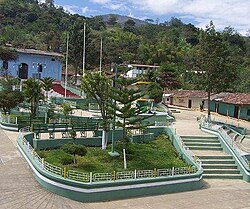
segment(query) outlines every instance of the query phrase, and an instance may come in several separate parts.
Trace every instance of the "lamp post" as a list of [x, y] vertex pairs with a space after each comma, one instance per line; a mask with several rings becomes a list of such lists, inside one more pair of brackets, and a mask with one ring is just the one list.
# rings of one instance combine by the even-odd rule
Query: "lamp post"
[[[116, 117], [115, 112], [116, 110], [114, 109], [113, 121], [112, 128], [112, 143], [111, 152], [109, 152], [109, 155], [113, 157], [115, 157], [119, 156], [119, 153], [115, 151], [114, 145], [115, 145], [114, 139], [115, 137], [115, 133]], [[113, 83], [113, 88], [116, 88], [116, 82], [118, 75], [118, 66], [116, 63], [115, 68], [115, 77]], [[116, 100], [114, 100], [114, 106], [116, 106]]]

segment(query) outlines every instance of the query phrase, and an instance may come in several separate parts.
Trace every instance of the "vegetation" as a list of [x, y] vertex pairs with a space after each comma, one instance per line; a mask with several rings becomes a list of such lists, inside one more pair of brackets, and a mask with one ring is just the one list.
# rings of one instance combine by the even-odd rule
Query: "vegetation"
[[87, 154], [87, 150], [85, 146], [78, 144], [72, 143], [68, 143], [70, 144], [66, 144], [61, 147], [62, 150], [66, 153], [73, 155], [73, 161], [75, 166], [77, 162], [76, 159], [76, 155], [81, 156], [85, 156]]
[[103, 125], [102, 144], [102, 149], [106, 149], [107, 143], [107, 133], [110, 127], [110, 123], [112, 118], [112, 112], [114, 112], [110, 109], [111, 99], [111, 80], [107, 78], [104, 74], [97, 72], [95, 73], [86, 73], [82, 78], [81, 82], [81, 86], [82, 90], [86, 93], [89, 98], [93, 98], [96, 101], [100, 108], [101, 114], [101, 116], [103, 120]]
[[26, 100], [30, 103], [31, 115], [31, 117], [35, 117], [37, 114], [37, 110], [39, 102], [39, 100], [43, 99], [44, 98], [42, 92], [42, 85], [40, 81], [36, 79], [28, 78], [24, 83], [24, 88], [23, 92]]
[[[204, 64], [198, 63], [199, 59], [204, 61], [206, 54], [200, 52], [209, 46], [208, 42], [212, 42], [210, 46], [219, 46], [227, 50], [215, 52], [222, 53], [227, 52], [227, 56], [230, 60], [224, 59], [223, 63], [229, 61], [233, 66], [234, 74], [239, 75], [235, 78], [231, 78], [229, 83], [233, 83], [232, 87], [222, 88], [225, 90], [236, 92], [250, 92], [250, 81], [249, 77], [250, 65], [250, 38], [241, 35], [231, 27], [227, 27], [221, 32], [212, 32], [212, 30], [202, 30], [197, 28], [191, 24], [185, 24], [177, 18], [173, 18], [162, 23], [153, 24], [150, 19], [139, 26], [134, 19], [129, 19], [122, 24], [118, 21], [116, 15], [110, 15], [108, 20], [104, 20], [101, 16], [89, 18], [75, 14], [66, 13], [62, 7], [56, 8], [53, 1], [45, 1], [45, 3], [40, 3], [36, 0], [2, 0], [0, 3], [0, 12], [1, 16], [0, 29], [0, 46], [10, 42], [14, 47], [21, 47], [38, 49], [65, 53], [66, 49], [66, 35], [69, 31], [70, 36], [69, 47], [69, 71], [80, 74], [82, 66], [83, 40], [83, 26], [86, 22], [86, 71], [92, 71], [99, 68], [99, 62], [100, 40], [103, 39], [103, 70], [110, 71], [110, 67], [112, 63], [119, 63], [119, 57], [121, 57], [124, 63], [157, 64], [163, 67], [156, 70], [154, 77], [148, 79], [157, 78], [154, 82], [160, 83], [162, 88], [177, 89], [175, 88], [192, 89], [198, 89], [207, 90], [207, 86], [202, 85], [199, 81], [203, 79], [204, 75], [193, 73], [200, 70], [207, 71]], [[207, 33], [211, 35], [215, 34], [214, 38], [209, 39], [205, 38]], [[223, 78], [220, 83], [228, 83], [228, 79]], [[214, 65], [220, 64], [218, 58]], [[0, 56], [3, 54], [0, 49]], [[203, 45], [206, 41], [207, 45]]]
[[24, 97], [22, 93], [20, 91], [16, 90], [15, 91], [11, 90], [2, 90], [4, 91], [0, 91], [0, 108], [2, 108], [5, 114], [9, 113], [10, 115], [11, 109], [12, 109], [16, 107], [19, 104], [24, 101]]
[[[138, 170], [159, 168], [166, 169], [166, 168], [179, 167], [187, 166], [183, 160], [179, 158], [178, 154], [172, 145], [170, 141], [165, 135], [161, 135], [151, 142], [146, 144], [127, 143], [127, 170]], [[123, 157], [119, 156], [114, 162], [108, 153], [108, 151], [104, 151], [99, 148], [87, 147], [87, 154], [83, 157], [76, 155], [77, 162], [77, 166], [74, 166], [71, 161], [68, 166], [68, 169], [76, 169], [83, 172], [111, 172], [114, 170], [119, 171], [123, 171]], [[42, 157], [48, 162], [54, 165], [63, 166], [66, 160], [70, 161], [70, 156], [61, 149], [52, 150], [40, 151], [37, 153]], [[117, 143], [116, 148], [120, 153], [122, 149], [122, 143]]]

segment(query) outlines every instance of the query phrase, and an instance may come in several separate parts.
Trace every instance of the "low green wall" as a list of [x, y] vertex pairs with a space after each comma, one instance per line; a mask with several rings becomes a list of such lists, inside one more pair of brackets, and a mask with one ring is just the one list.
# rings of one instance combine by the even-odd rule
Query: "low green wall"
[[[202, 176], [202, 171], [200, 170], [193, 174], [184, 174], [180, 175], [163, 177], [124, 180], [111, 181], [105, 182], [83, 183], [64, 178], [61, 176], [57, 176], [43, 169], [37, 162], [36, 158], [32, 154], [33, 152], [26, 149], [26, 144], [22, 142], [21, 138], [17, 139], [18, 148], [28, 162], [33, 172], [35, 177], [40, 184], [50, 191], [63, 196], [69, 198], [79, 201], [88, 202], [103, 201], [120, 199], [133, 197], [155, 195], [176, 192], [188, 191], [189, 190], [200, 189], [203, 185], [201, 178]], [[172, 136], [174, 141], [176, 139], [175, 135]], [[178, 146], [179, 142], [175, 145]], [[170, 129], [170, 133], [173, 133]], [[191, 163], [195, 165], [195, 162]]]
[[[95, 131], [94, 132], [94, 137], [78, 138], [74, 140], [71, 138], [46, 139], [38, 139], [34, 138], [32, 143], [29, 141], [36, 150], [40, 150], [52, 148], [56, 148], [73, 141], [78, 144], [95, 147], [101, 147], [102, 145], [102, 130], [97, 130]], [[167, 130], [166, 127], [150, 127], [146, 129], [144, 134], [140, 134], [134, 135], [130, 138], [131, 141], [135, 143], [140, 143], [152, 141], [158, 136], [162, 134], [167, 134]], [[114, 137], [114, 141], [118, 141], [123, 139], [123, 133], [122, 129], [116, 129], [115, 132]], [[108, 131], [108, 143], [110, 144], [112, 141], [112, 131]]]
[[57, 148], [63, 145], [68, 143], [73, 142], [77, 144], [81, 144], [87, 146], [97, 147], [101, 147], [102, 143], [102, 138], [100, 137], [90, 137], [86, 138], [80, 138], [74, 139], [70, 138], [52, 139], [33, 139], [33, 147], [37, 150], [41, 150], [53, 148]]

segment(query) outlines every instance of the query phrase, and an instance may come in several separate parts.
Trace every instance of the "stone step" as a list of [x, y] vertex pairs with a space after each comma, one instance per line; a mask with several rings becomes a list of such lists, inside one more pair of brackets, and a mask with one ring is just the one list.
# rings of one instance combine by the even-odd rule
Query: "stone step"
[[206, 139], [182, 139], [182, 140], [184, 143], [189, 142], [199, 142], [197, 143], [202, 142], [203, 144], [203, 142], [207, 143], [205, 142], [209, 143], [212, 142], [210, 143], [214, 142], [215, 144], [215, 142], [219, 143], [219, 140], [217, 139], [210, 139], [212, 140]]
[[203, 178], [212, 179], [241, 179], [243, 178], [242, 175], [238, 174], [203, 174]]
[[238, 174], [241, 172], [236, 169], [203, 169], [203, 173], [206, 174]]
[[220, 165], [228, 164], [235, 165], [235, 161], [232, 159], [201, 159], [203, 165], [204, 164], [222, 164]]
[[232, 159], [232, 156], [228, 155], [198, 155], [198, 158], [202, 160], [203, 159]]
[[189, 149], [192, 150], [211, 150], [216, 151], [214, 150], [221, 151], [223, 150], [222, 147], [218, 147], [204, 146], [189, 146]]
[[202, 164], [203, 169], [237, 169], [237, 166], [236, 165], [228, 164], [222, 165], [224, 164]]
[[211, 142], [213, 143], [205, 142], [185, 142], [185, 145], [188, 146], [206, 146], [217, 147], [221, 147], [221, 144], [219, 143]]
[[218, 137], [214, 136], [208, 136], [210, 135], [206, 136], [199, 136], [193, 135], [195, 136], [181, 136], [182, 139], [212, 139], [210, 140], [215, 139], [216, 140], [217, 139], [218, 141]]

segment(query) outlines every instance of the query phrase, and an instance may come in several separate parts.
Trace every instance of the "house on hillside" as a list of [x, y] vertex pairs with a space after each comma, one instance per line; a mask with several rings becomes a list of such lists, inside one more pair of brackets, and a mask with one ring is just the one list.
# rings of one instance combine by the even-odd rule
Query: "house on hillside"
[[62, 66], [61, 61], [60, 59], [63, 58], [63, 55], [58, 53], [52, 52], [48, 52], [39, 50], [31, 49], [13, 49], [15, 50], [17, 54], [17, 58], [16, 60], [6, 61], [0, 59], [0, 68], [4, 68], [7, 69], [8, 74], [12, 76], [13, 77], [17, 77], [21, 79], [34, 78], [52, 77], [58, 81], [61, 81]]
[[240, 119], [250, 120], [250, 94], [242, 93], [230, 93], [225, 92], [217, 94], [211, 96], [211, 99], [210, 110], [217, 113], [228, 116]]
[[184, 107], [189, 108], [200, 108], [200, 105], [203, 104], [204, 106], [204, 98], [206, 98], [207, 94], [205, 91], [197, 90], [173, 90], [175, 91], [165, 90], [163, 96], [163, 103], [167, 105], [169, 104], [172, 105]]
[[138, 76], [146, 73], [151, 70], [155, 70], [161, 66], [152, 65], [148, 65], [136, 64], [132, 64], [130, 65], [129, 66], [130, 70], [126, 73], [126, 77], [129, 78], [134, 78], [138, 77]]

